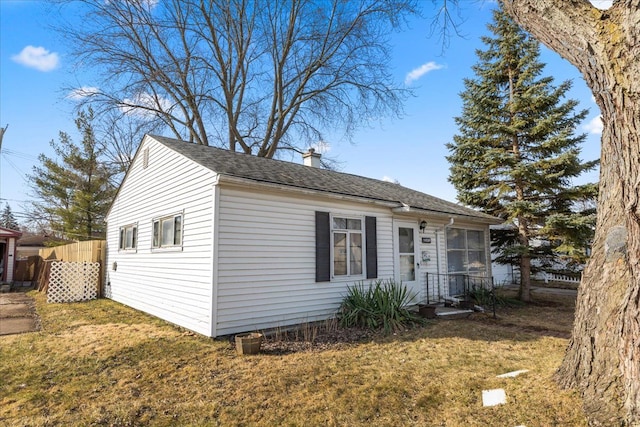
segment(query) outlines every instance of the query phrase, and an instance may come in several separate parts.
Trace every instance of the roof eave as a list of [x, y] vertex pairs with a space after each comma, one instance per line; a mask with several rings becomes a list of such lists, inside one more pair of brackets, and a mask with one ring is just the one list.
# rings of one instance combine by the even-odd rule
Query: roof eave
[[262, 187], [267, 188], [290, 192], [300, 193], [313, 196], [321, 195], [332, 198], [342, 200], [346, 200], [363, 203], [367, 203], [379, 205], [388, 208], [392, 209], [398, 206], [398, 202], [392, 202], [381, 200], [338, 193], [327, 191], [311, 189], [269, 182], [261, 181], [224, 174], [218, 174], [216, 183], [224, 183], [240, 185], [245, 187], [250, 184], [253, 186], [257, 185]]
[[403, 213], [426, 214], [447, 219], [454, 218], [462, 220], [472, 220], [475, 222], [490, 224], [501, 224], [503, 221], [498, 218], [492, 217], [485, 217], [470, 215], [418, 208], [405, 205], [398, 202], [393, 202], [369, 198], [311, 189], [249, 179], [225, 174], [217, 174], [216, 183], [224, 183], [240, 185], [245, 187], [250, 184], [253, 186], [258, 185], [262, 187], [289, 192], [301, 193], [313, 196], [321, 195], [332, 198], [342, 200], [347, 200], [356, 202], [373, 204], [388, 208], [394, 213]]
[[463, 220], [474, 220], [472, 221], [488, 224], [501, 224], [504, 222], [497, 217], [485, 216], [467, 215], [458, 213], [454, 213], [408, 206], [403, 204], [404, 205], [391, 209], [395, 213], [410, 213], [428, 215], [439, 217], [447, 219], [452, 218]]

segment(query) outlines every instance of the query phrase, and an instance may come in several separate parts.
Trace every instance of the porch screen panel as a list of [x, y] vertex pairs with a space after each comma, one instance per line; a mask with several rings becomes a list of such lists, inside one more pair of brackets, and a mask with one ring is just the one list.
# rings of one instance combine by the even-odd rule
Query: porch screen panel
[[447, 261], [449, 277], [449, 295], [456, 295], [461, 294], [464, 292], [469, 280], [476, 276], [485, 276], [487, 269], [487, 258], [485, 244], [485, 232], [481, 230], [471, 230], [455, 228], [451, 228], [447, 230]]
[[467, 231], [468, 253], [468, 272], [473, 275], [482, 272], [486, 271], [484, 232], [483, 231], [469, 230]]

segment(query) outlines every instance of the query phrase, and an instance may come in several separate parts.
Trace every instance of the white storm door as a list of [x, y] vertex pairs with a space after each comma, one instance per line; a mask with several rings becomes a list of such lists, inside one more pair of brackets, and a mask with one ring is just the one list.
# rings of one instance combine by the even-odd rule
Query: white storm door
[[395, 269], [395, 278], [397, 282], [402, 282], [412, 292], [418, 293], [419, 289], [419, 263], [417, 251], [418, 246], [417, 241], [417, 227], [415, 223], [409, 222], [396, 222], [394, 224]]

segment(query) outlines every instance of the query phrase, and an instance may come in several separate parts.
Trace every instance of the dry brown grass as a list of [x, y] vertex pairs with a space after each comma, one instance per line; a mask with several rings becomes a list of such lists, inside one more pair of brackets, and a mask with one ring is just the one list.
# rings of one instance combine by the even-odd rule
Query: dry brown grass
[[[487, 426], [586, 426], [577, 396], [559, 389], [551, 378], [564, 353], [571, 322], [571, 306], [542, 304], [499, 311], [498, 321], [480, 314], [466, 320], [432, 322], [426, 326], [385, 337], [377, 335], [355, 344], [317, 348], [282, 354], [273, 353], [254, 356], [237, 356], [229, 342], [203, 338], [107, 300], [61, 305], [46, 304], [42, 295], [35, 295], [44, 330], [26, 335], [0, 337], [0, 425], [19, 426], [87, 425], [142, 426], [266, 425]], [[505, 388], [508, 404], [495, 407], [482, 407], [481, 390]], [[519, 369], [531, 371], [516, 378], [498, 379], [496, 375]]]

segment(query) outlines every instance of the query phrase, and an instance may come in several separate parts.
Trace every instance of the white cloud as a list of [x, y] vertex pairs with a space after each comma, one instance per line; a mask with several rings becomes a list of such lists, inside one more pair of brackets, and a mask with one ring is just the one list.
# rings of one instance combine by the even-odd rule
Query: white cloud
[[12, 56], [12, 60], [27, 67], [36, 69], [37, 70], [45, 72], [51, 71], [58, 67], [59, 63], [59, 57], [57, 53], [49, 51], [43, 47], [36, 47], [28, 45], [18, 54]]
[[405, 85], [409, 85], [431, 71], [437, 70], [443, 68], [443, 65], [438, 64], [432, 61], [431, 61], [424, 64], [419, 67], [414, 69], [408, 73], [405, 78]]
[[94, 87], [83, 86], [83, 87], [72, 90], [66, 97], [73, 100], [80, 100], [84, 98], [89, 97], [98, 93], [100, 88]]
[[399, 182], [398, 180], [385, 175], [384, 177], [383, 175], [382, 181], [391, 182], [389, 183], [399, 184]]
[[317, 153], [321, 154], [325, 154], [331, 151], [331, 145], [328, 141], [321, 140], [317, 142], [313, 144], [312, 143], [310, 148], [314, 148]]
[[591, 134], [601, 134], [603, 129], [603, 125], [601, 117], [601, 115], [598, 115], [588, 122], [587, 124], [583, 125], [583, 128]]
[[134, 116], [149, 118], [155, 117], [158, 114], [154, 111], [160, 110], [164, 112], [169, 112], [172, 108], [171, 102], [167, 98], [159, 97], [157, 99], [149, 93], [139, 93], [130, 98], [125, 98], [120, 105], [120, 108], [123, 113]]

